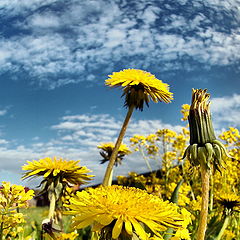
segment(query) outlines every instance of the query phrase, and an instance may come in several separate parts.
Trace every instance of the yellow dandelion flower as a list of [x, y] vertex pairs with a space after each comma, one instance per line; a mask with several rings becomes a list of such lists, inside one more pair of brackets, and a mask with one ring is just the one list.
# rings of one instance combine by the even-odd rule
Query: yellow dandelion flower
[[23, 179], [31, 177], [35, 177], [42, 176], [46, 179], [46, 178], [50, 179], [51, 178], [61, 178], [62, 182], [64, 182], [72, 184], [82, 184], [90, 180], [91, 180], [92, 175], [87, 175], [90, 171], [87, 167], [78, 165], [79, 161], [70, 160], [66, 160], [61, 158], [53, 157], [54, 158], [46, 157], [48, 158], [41, 159], [38, 161], [34, 160], [31, 162], [32, 161], [27, 161], [28, 164], [23, 166], [22, 169], [26, 171], [28, 171], [24, 174]]
[[175, 204], [164, 201], [158, 197], [147, 193], [146, 191], [134, 188], [119, 186], [113, 186], [105, 187], [101, 186], [101, 187], [94, 189], [91, 188], [81, 192], [77, 192], [77, 195], [70, 200], [70, 205], [66, 205], [70, 210], [67, 214], [73, 214], [73, 226], [77, 229], [83, 228], [89, 225], [93, 225], [93, 231], [100, 232], [102, 235], [110, 237], [106, 239], [119, 239], [117, 238], [124, 235], [131, 236], [135, 234], [142, 240], [148, 239], [149, 235], [145, 231], [144, 225], [150, 229], [152, 237], [155, 235], [161, 237], [160, 231], [164, 231], [169, 227], [175, 230], [182, 229], [185, 227], [185, 221], [183, 215], [179, 212], [179, 208]]
[[113, 72], [105, 82], [107, 86], [114, 87], [122, 87], [124, 92], [123, 94], [126, 97], [125, 102], [125, 106], [129, 106], [134, 105], [136, 109], [143, 110], [143, 104], [146, 103], [147, 107], [151, 97], [154, 102], [163, 101], [169, 103], [173, 99], [172, 94], [169, 90], [169, 85], [163, 82], [150, 73], [142, 70], [136, 69], [126, 69], [119, 72]]
[[[101, 149], [102, 151], [101, 150], [100, 155], [104, 158], [99, 162], [102, 164], [108, 161], [109, 161], [110, 158], [114, 149], [115, 145], [114, 143], [110, 142], [108, 143], [103, 143], [97, 146], [97, 148]], [[117, 158], [116, 159], [114, 164], [117, 166], [119, 163], [120, 165], [125, 155], [129, 155], [131, 152], [129, 148], [128, 148], [126, 144], [121, 144], [118, 150]]]
[[232, 213], [234, 211], [240, 211], [240, 196], [237, 195], [233, 193], [223, 193], [220, 195], [219, 193], [219, 196], [217, 198], [218, 203], [228, 212], [226, 213]]

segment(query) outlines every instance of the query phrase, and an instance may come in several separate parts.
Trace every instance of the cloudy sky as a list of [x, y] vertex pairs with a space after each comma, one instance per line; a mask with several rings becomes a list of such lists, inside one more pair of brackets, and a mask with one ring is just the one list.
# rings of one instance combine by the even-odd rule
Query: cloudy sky
[[[30, 181], [21, 183], [21, 167], [26, 161], [54, 155], [76, 160], [80, 159], [82, 164], [93, 170], [96, 177], [94, 182], [101, 182], [105, 166], [99, 165], [100, 156], [96, 146], [100, 143], [115, 140], [126, 112], [120, 90], [107, 88], [103, 82], [112, 72], [128, 68], [135, 68], [149, 71], [164, 82], [168, 83], [175, 99], [171, 104], [159, 103], [151, 103], [149, 108], [145, 108], [143, 112], [134, 112], [127, 134], [126, 143], [129, 137], [135, 134], [150, 134], [161, 128], [179, 129], [186, 124], [180, 121], [181, 104], [190, 103], [192, 88], [207, 88], [211, 95], [213, 120], [217, 132], [232, 126], [240, 127], [240, 95], [239, 88], [240, 58], [240, 0], [176, 0], [64, 0], [0, 0], [0, 7], [0, 84], [0, 181], [7, 180], [13, 183], [31, 185]], [[130, 170], [146, 171], [146, 166], [140, 157], [133, 156], [118, 168], [116, 174], [125, 174]]]

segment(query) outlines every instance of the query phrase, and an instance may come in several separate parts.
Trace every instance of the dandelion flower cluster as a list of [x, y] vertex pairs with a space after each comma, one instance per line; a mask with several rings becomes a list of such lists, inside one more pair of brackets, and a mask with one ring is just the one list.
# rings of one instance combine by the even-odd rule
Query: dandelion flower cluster
[[[73, 225], [77, 230], [93, 224], [93, 231], [100, 232], [100, 235], [104, 235], [106, 239], [119, 239], [117, 238], [124, 235], [131, 236], [135, 234], [142, 240], [148, 239], [151, 236], [156, 236], [162, 239], [161, 231], [164, 231], [170, 227], [175, 230], [184, 229], [186, 221], [175, 204], [164, 201], [158, 197], [147, 193], [146, 191], [134, 188], [118, 186], [114, 186], [104, 187], [102, 186], [96, 189], [90, 188], [81, 192], [77, 192], [77, 195], [70, 200], [70, 204], [66, 206], [71, 210], [67, 214], [73, 214]], [[146, 232], [144, 226], [148, 228], [150, 232]]]
[[151, 97], [154, 102], [163, 101], [169, 103], [173, 99], [172, 94], [169, 90], [168, 84], [164, 83], [160, 80], [150, 73], [142, 70], [136, 69], [126, 69], [119, 72], [113, 72], [105, 82], [107, 86], [114, 87], [122, 87], [124, 92], [123, 95], [126, 97], [125, 102], [125, 106], [129, 106], [134, 105], [136, 109], [143, 110], [143, 104], [146, 103], [147, 107]]
[[17, 185], [12, 185], [8, 182], [2, 182], [2, 186], [0, 190], [0, 226], [1, 224], [0, 233], [1, 237], [3, 233], [3, 235], [15, 238], [19, 233], [23, 231], [21, 224], [25, 223], [24, 216], [22, 213], [18, 213], [16, 207], [20, 208], [27, 207], [28, 201], [29, 200], [33, 198], [34, 192], [33, 190], [25, 191], [25, 187]]

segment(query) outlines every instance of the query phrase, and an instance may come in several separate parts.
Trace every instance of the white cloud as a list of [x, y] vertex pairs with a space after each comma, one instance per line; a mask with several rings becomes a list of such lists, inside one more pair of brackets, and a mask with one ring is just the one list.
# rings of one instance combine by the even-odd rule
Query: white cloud
[[0, 110], [0, 116], [2, 116], [6, 115], [7, 111], [7, 109], [2, 109], [4, 110]]
[[4, 139], [0, 139], [0, 145], [4, 145], [9, 143], [10, 142]]
[[33, 17], [30, 21], [30, 27], [35, 28], [35, 27], [46, 28], [55, 28], [60, 26], [59, 19], [58, 17], [50, 14], [40, 15], [41, 14], [37, 14], [33, 16]]
[[46, 6], [55, 2], [57, 2], [57, 0], [33, 0], [35, 1], [27, 0], [20, 0], [22, 1], [16, 0], [1, 0], [0, 3], [0, 12], [2, 12], [2, 14], [7, 14], [12, 15], [23, 14], [27, 12], [28, 11], [34, 11], [41, 7], [42, 7]]
[[213, 120], [216, 128], [221, 129], [228, 127], [240, 127], [240, 95], [238, 94], [234, 94], [231, 96], [226, 96], [217, 98], [213, 98], [211, 102], [212, 102], [211, 109], [213, 117]]
[[[61, 11], [51, 11], [51, 4], [58, 4], [58, 1], [9, 1], [5, 0], [0, 2], [0, 7], [4, 13], [12, 12], [16, 14], [23, 14], [29, 10], [33, 13], [22, 23], [17, 23], [18, 29], [30, 30], [28, 34], [15, 35], [10, 38], [0, 39], [0, 60], [3, 71], [17, 72], [22, 68], [30, 74], [36, 83], [46, 84], [51, 88], [66, 84], [85, 80], [92, 81], [95, 77], [94, 71], [101, 69], [107, 74], [113, 71], [114, 65], [126, 58], [134, 57], [129, 67], [147, 68], [152, 65], [156, 65], [156, 58], [162, 71], [182, 68], [182, 60], [187, 56], [203, 64], [207, 67], [213, 65], [221, 66], [230, 65], [239, 61], [240, 41], [239, 26], [223, 26], [221, 18], [226, 15], [234, 22], [240, 19], [236, 6], [238, 2], [230, 1], [207, 1], [204, 6], [218, 17], [216, 22], [202, 11], [203, 6], [200, 1], [194, 2], [196, 7], [191, 10], [195, 14], [191, 22], [187, 16], [188, 12], [176, 14], [173, 10], [178, 8], [178, 4], [168, 5], [163, 0], [161, 5], [151, 1], [137, 2], [134, 8], [130, 8], [126, 3], [121, 6], [114, 2], [99, 1], [94, 0], [86, 2], [73, 1]], [[49, 6], [44, 12], [37, 11], [38, 7]], [[217, 28], [228, 27], [228, 31], [222, 31]], [[195, 66], [190, 65], [188, 70]], [[169, 9], [169, 15], [167, 12], [165, 8]], [[186, 4], [183, 0], [180, 4]]]

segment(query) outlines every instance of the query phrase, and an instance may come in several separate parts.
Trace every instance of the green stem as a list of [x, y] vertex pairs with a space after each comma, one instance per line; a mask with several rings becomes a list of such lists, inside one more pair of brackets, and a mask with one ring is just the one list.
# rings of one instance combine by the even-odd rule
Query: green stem
[[112, 168], [108, 182], [108, 186], [111, 186], [113, 177], [113, 170]]
[[102, 185], [105, 186], [109, 186], [112, 184], [110, 183], [109, 182], [109, 178], [110, 180], [112, 170], [118, 153], [119, 148], [122, 142], [124, 136], [130, 119], [133, 112], [135, 106], [133, 105], [131, 105], [128, 110], [125, 120], [123, 124], [117, 140], [114, 148], [110, 158], [109, 161], [105, 174]]
[[143, 159], [144, 159], [147, 166], [150, 171], [151, 173], [152, 171], [152, 169], [147, 158], [144, 153], [143, 148], [142, 150], [141, 146], [139, 146], [140, 151], [143, 157]]
[[3, 218], [1, 223], [0, 230], [0, 240], [3, 240], [3, 226], [4, 222], [3, 224]]
[[208, 207], [209, 199], [209, 178], [210, 174], [205, 163], [202, 163], [202, 161], [200, 161], [201, 167], [202, 189], [202, 201], [201, 208], [200, 217], [197, 235], [197, 240], [204, 240], [207, 226]]
[[214, 195], [213, 197], [214, 193], [213, 183], [214, 185], [213, 180], [213, 176], [211, 176], [210, 179], [211, 183], [210, 194], [210, 200], [209, 207], [210, 213], [213, 209], [213, 199]]
[[51, 220], [53, 220], [55, 210], [56, 204], [56, 197], [54, 192], [52, 192], [50, 202], [49, 213], [48, 218]]
[[230, 218], [231, 217], [227, 216], [226, 217], [224, 220], [224, 222], [222, 227], [216, 239], [214, 240], [221, 240], [225, 230], [227, 227], [229, 223]]

